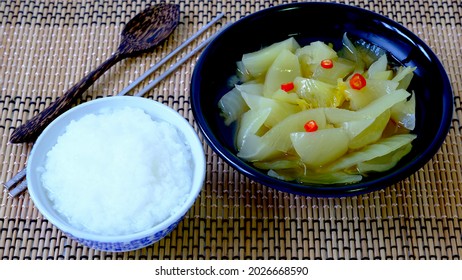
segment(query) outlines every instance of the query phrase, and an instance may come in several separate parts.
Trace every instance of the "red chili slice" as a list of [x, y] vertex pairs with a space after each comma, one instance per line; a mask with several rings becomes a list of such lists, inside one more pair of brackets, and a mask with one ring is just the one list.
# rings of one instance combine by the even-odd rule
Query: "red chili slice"
[[330, 59], [326, 59], [322, 60], [320, 64], [322, 68], [329, 69], [333, 68], [333, 64], [334, 65], [332, 60]]
[[358, 90], [359, 90], [366, 86], [366, 79], [361, 74], [357, 73], [355, 74], [354, 74], [350, 80], [350, 84], [351, 88]]
[[304, 128], [306, 132], [314, 132], [318, 130], [318, 126], [316, 122], [313, 120], [309, 120], [311, 121], [306, 122], [304, 126]]
[[288, 92], [294, 89], [294, 83], [292, 82], [288, 82], [290, 83], [286, 83], [281, 85], [281, 89], [287, 92]]

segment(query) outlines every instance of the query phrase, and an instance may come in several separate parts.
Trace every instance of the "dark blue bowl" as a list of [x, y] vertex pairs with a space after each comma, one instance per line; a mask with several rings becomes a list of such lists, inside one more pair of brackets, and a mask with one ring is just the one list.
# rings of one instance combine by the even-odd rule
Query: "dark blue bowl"
[[[441, 146], [448, 132], [451, 123], [453, 111], [453, 94], [448, 77], [441, 63], [431, 49], [418, 37], [400, 24], [376, 13], [352, 6], [330, 3], [297, 3], [273, 7], [257, 12], [239, 20], [228, 27], [209, 44], [200, 57], [193, 72], [191, 84], [191, 98], [193, 114], [207, 142], [216, 153], [235, 169], [257, 182], [281, 191], [303, 195], [321, 197], [332, 197], [351, 196], [379, 190], [396, 183], [415, 173], [431, 159]], [[236, 74], [236, 61], [240, 60], [243, 54], [254, 51], [293, 35], [302, 46], [317, 40], [334, 43], [334, 49], [340, 49], [342, 36], [346, 32], [353, 38], [361, 38], [386, 50], [399, 64], [418, 67], [409, 89], [415, 91], [417, 104], [416, 113], [416, 127], [413, 133], [417, 134], [417, 138], [413, 143], [413, 150], [390, 171], [370, 175], [358, 183], [346, 185], [305, 185], [278, 180], [267, 175], [266, 171], [260, 170], [236, 156], [237, 152], [233, 143], [233, 128], [226, 126], [219, 115], [218, 100], [232, 88], [228, 80]]]

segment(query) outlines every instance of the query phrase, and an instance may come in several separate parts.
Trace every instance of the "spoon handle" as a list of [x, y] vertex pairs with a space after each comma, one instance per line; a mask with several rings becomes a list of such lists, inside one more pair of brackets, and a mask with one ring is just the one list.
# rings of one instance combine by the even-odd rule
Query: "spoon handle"
[[122, 55], [118, 52], [116, 52], [93, 71], [88, 74], [48, 107], [35, 116], [24, 124], [15, 129], [10, 137], [10, 143], [31, 142], [35, 141], [38, 136], [45, 127], [49, 124], [57, 117], [64, 112], [68, 110], [79, 97], [100, 77], [110, 68], [118, 62], [123, 59]]

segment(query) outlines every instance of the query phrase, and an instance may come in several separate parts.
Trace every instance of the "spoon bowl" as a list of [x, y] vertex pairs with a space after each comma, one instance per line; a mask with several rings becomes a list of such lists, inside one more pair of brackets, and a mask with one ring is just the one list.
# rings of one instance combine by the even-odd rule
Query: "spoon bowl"
[[179, 5], [166, 4], [164, 5], [156, 5], [151, 8], [146, 9], [133, 17], [125, 26], [121, 33], [122, 39], [118, 51], [132, 57], [151, 51], [157, 46], [164, 41], [177, 26], [179, 22]]

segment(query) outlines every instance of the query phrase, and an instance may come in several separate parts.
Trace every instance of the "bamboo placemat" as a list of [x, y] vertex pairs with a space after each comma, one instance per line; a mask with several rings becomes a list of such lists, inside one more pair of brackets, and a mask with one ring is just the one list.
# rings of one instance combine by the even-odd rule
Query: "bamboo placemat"
[[[380, 191], [355, 197], [330, 199], [302, 197], [276, 191], [251, 181], [228, 166], [204, 143], [207, 161], [207, 174], [202, 193], [177, 229], [160, 242], [141, 250], [123, 253], [107, 253], [93, 250], [72, 241], [40, 215], [27, 193], [12, 199], [3, 189], [0, 193], [0, 259], [460, 259], [462, 255], [462, 176], [460, 168], [462, 157], [461, 131], [462, 111], [461, 101], [462, 93], [462, 28], [461, 24], [462, 6], [460, 1], [406, 1], [338, 1], [338, 2], [361, 7], [380, 13], [403, 24], [426, 42], [441, 59], [451, 80], [455, 96], [455, 111], [450, 132], [443, 146], [428, 164], [404, 181]], [[31, 144], [9, 144], [9, 136], [16, 127], [47, 106], [88, 72], [97, 66], [115, 50], [119, 42], [119, 34], [127, 21], [151, 2], [141, 0], [133, 1], [20, 1], [0, 0], [0, 104], [1, 110], [0, 141], [1, 183], [5, 182], [24, 166], [31, 148]], [[275, 5], [293, 1], [201, 1], [176, 0], [181, 7], [181, 23], [166, 43], [150, 54], [123, 61], [111, 69], [90, 89], [81, 102], [99, 97], [114, 95], [219, 13], [224, 11], [225, 19], [221, 22], [234, 21], [250, 13]], [[146, 98], [155, 99], [170, 106], [194, 123], [189, 101], [189, 82], [197, 55], [147, 94]], [[219, 23], [174, 59], [170, 64], [190, 50], [208, 35], [218, 29]], [[157, 75], [168, 68], [168, 64], [159, 69]]]

